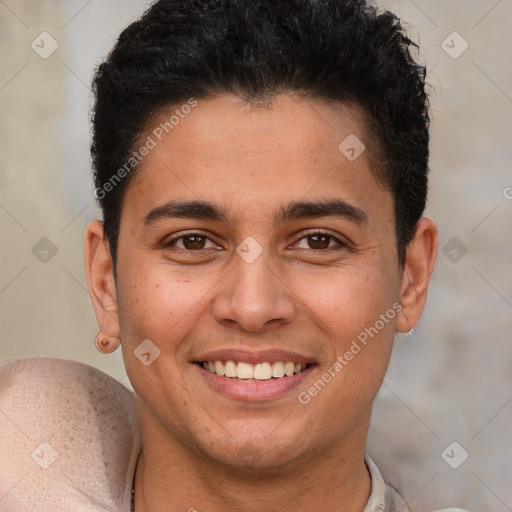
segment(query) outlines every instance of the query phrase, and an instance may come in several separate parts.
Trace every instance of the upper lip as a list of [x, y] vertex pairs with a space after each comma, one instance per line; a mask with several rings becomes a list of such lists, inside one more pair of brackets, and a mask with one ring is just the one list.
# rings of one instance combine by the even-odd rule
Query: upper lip
[[238, 362], [243, 362], [253, 364], [265, 362], [275, 362], [279, 361], [306, 364], [314, 363], [314, 359], [310, 357], [305, 356], [298, 353], [284, 350], [271, 349], [254, 351], [233, 348], [235, 349], [218, 349], [205, 353], [194, 359], [195, 362], [212, 361], [225, 361], [230, 360]]

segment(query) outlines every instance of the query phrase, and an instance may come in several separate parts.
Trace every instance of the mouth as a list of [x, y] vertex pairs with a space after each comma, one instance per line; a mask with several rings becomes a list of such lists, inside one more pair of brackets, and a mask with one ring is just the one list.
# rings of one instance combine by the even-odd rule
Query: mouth
[[290, 361], [265, 361], [253, 364], [248, 362], [229, 360], [212, 360], [197, 362], [201, 367], [213, 374], [233, 380], [244, 381], [267, 381], [288, 378], [301, 373], [313, 365], [315, 363], [302, 363]]
[[312, 362], [283, 360], [259, 361], [255, 357], [244, 357], [244, 359], [253, 359], [252, 362], [231, 359], [213, 358], [206, 360], [196, 361], [194, 365], [197, 369], [204, 382], [211, 390], [224, 396], [238, 401], [259, 403], [263, 401], [280, 399], [290, 395], [298, 386], [305, 385], [306, 380], [311, 377], [319, 364]]

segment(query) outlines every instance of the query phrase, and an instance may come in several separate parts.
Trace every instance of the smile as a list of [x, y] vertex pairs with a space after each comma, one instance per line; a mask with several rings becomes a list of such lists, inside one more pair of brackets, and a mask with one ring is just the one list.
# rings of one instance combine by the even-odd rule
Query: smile
[[273, 379], [278, 379], [292, 376], [300, 373], [306, 369], [309, 365], [308, 364], [282, 361], [268, 362], [262, 362], [254, 364], [229, 360], [226, 361], [216, 360], [214, 361], [204, 361], [201, 363], [203, 368], [214, 374], [237, 380], [246, 380], [267, 381]]

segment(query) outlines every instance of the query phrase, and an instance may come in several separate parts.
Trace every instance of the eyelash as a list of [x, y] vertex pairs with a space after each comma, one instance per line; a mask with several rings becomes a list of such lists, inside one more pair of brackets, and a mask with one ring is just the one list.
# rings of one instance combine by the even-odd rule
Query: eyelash
[[[342, 241], [331, 233], [321, 230], [314, 230], [316, 231], [309, 232], [300, 238], [294, 245], [310, 237], [317, 235], [322, 235], [329, 238], [329, 244], [333, 241], [337, 243], [339, 247], [328, 247], [324, 249], [298, 249], [301, 250], [307, 250], [320, 253], [321, 252], [329, 252], [333, 250], [339, 250], [348, 247], [348, 244]], [[209, 236], [199, 231], [191, 231], [171, 239], [164, 244], [164, 248], [175, 246], [177, 241], [194, 236], [198, 236], [210, 241], [210, 242], [215, 243]], [[200, 253], [204, 251], [212, 250], [214, 248], [191, 250], [179, 248], [180, 251], [191, 253]]]

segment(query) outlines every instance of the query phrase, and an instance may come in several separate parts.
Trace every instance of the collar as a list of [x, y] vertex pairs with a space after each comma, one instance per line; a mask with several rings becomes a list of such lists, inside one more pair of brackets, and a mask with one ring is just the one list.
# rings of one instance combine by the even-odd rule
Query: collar
[[386, 488], [385, 483], [381, 474], [375, 463], [371, 459], [368, 455], [365, 455], [365, 462], [371, 477], [371, 492], [366, 506], [363, 512], [385, 512], [385, 494]]
[[[365, 456], [365, 462], [371, 477], [371, 492], [367, 503], [363, 512], [394, 512], [396, 509], [404, 512], [411, 512], [403, 499], [392, 487], [386, 485], [382, 476], [376, 465], [367, 454]], [[132, 484], [130, 495], [130, 501], [131, 503], [130, 512], [135, 512], [134, 496], [135, 476], [133, 473]]]
[[408, 505], [396, 489], [391, 486], [386, 484], [378, 468], [371, 458], [366, 453], [365, 458], [365, 462], [371, 477], [371, 492], [366, 506], [362, 512], [410, 512]]

